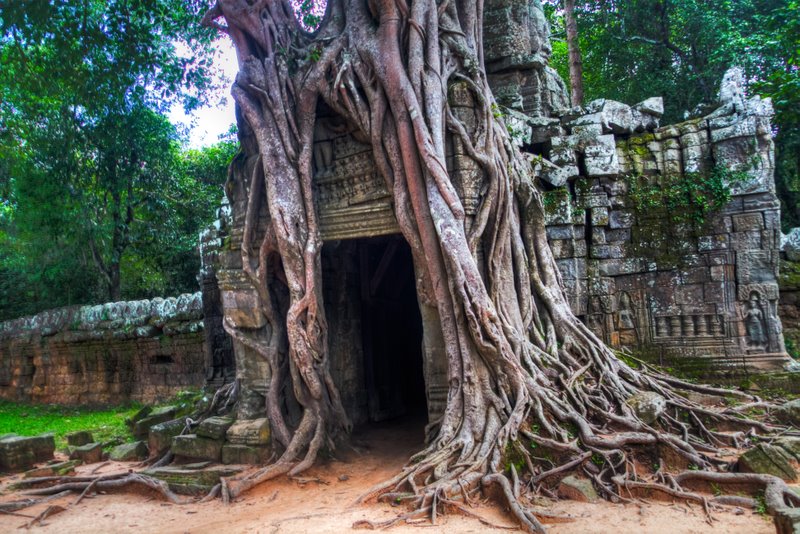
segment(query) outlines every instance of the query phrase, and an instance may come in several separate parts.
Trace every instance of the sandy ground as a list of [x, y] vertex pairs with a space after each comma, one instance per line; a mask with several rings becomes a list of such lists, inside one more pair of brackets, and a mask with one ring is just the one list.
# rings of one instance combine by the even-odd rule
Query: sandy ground
[[[157, 497], [146, 493], [105, 494], [85, 499], [75, 507], [73, 496], [20, 511], [33, 517], [52, 504], [58, 504], [68, 509], [51, 517], [34, 530], [56, 533], [269, 533], [316, 534], [350, 532], [355, 521], [363, 520], [380, 521], [394, 517], [402, 511], [387, 504], [354, 504], [358, 497], [371, 487], [395, 474], [420, 443], [408, 429], [395, 427], [374, 429], [353, 439], [358, 450], [342, 451], [338, 459], [331, 459], [304, 474], [305, 479], [319, 478], [320, 482], [300, 482], [284, 478], [263, 484], [227, 507], [219, 501], [178, 505], [167, 504]], [[775, 532], [771, 519], [746, 511], [716, 512], [714, 524], [708, 525], [699, 506], [682, 503], [651, 503], [616, 505], [605, 502], [593, 504], [559, 500], [548, 507], [550, 512], [573, 518], [570, 522], [547, 525], [549, 532], [555, 534], [630, 533], [677, 534], [681, 533], [770, 534]], [[516, 527], [501, 510], [489, 503], [475, 507], [474, 512], [491, 523], [506, 528], [491, 528], [474, 519], [453, 515], [440, 518], [435, 526], [427, 522], [418, 526], [401, 524], [388, 529], [394, 533], [480, 533], [505, 532]], [[0, 532], [11, 532], [26, 524], [28, 519], [16, 516], [0, 515]], [[112, 473], [127, 469], [128, 465], [110, 463], [98, 473]], [[16, 478], [8, 477], [0, 482], [0, 491]], [[12, 500], [21, 497], [4, 492], [0, 500]], [[95, 466], [78, 468], [78, 473], [91, 471]]]

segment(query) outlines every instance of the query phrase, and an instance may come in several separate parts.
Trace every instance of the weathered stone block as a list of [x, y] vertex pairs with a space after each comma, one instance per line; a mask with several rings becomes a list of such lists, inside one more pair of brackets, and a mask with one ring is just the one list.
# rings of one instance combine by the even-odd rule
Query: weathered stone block
[[573, 225], [561, 224], [563, 225], [551, 225], [546, 227], [547, 235], [548, 239], [552, 240], [567, 239], [571, 239], [575, 236], [574, 229]]
[[130, 443], [126, 443], [119, 445], [112, 450], [109, 455], [109, 459], [116, 461], [133, 461], [140, 460], [147, 457], [148, 451], [147, 446], [143, 440]]
[[173, 406], [164, 406], [154, 410], [147, 416], [133, 423], [132, 432], [135, 437], [142, 438], [147, 436], [150, 428], [155, 425], [168, 421], [174, 418], [177, 412], [177, 408]]
[[584, 258], [572, 258], [574, 259], [556, 260], [556, 262], [563, 279], [583, 279], [587, 278], [586, 261]]
[[91, 443], [73, 448], [69, 456], [71, 460], [80, 460], [85, 464], [101, 462], [103, 458], [102, 443]]
[[651, 97], [635, 105], [634, 108], [639, 111], [660, 118], [664, 112], [663, 97]]
[[55, 449], [54, 434], [45, 434], [38, 436], [31, 437], [17, 436], [10, 436], [0, 441], [0, 470], [5, 471], [23, 471], [31, 468], [35, 463], [52, 459]]
[[736, 281], [740, 284], [748, 284], [770, 282], [774, 283], [776, 276], [776, 263], [772, 256], [773, 252], [765, 250], [749, 250], [736, 252]]
[[735, 232], [730, 235], [731, 248], [736, 251], [751, 250], [756, 250], [760, 249], [762, 245], [761, 232], [759, 231], [748, 231], [746, 232]]
[[70, 461], [60, 462], [29, 470], [24, 473], [24, 478], [34, 478], [48, 476], [63, 476], [74, 472], [74, 468], [82, 463], [80, 460], [68, 460]]
[[558, 489], [559, 496], [564, 498], [581, 502], [595, 502], [599, 499], [596, 491], [589, 480], [570, 475], [561, 480]]
[[177, 436], [173, 439], [171, 450], [176, 456], [219, 462], [221, 457], [222, 442], [200, 437], [193, 434]]
[[789, 454], [779, 447], [764, 444], [760, 444], [742, 455], [737, 464], [741, 472], [746, 472], [768, 474], [778, 477], [786, 481], [792, 482], [797, 479], [797, 473], [791, 465]]
[[729, 239], [728, 235], [714, 235], [710, 236], [700, 236], [698, 239], [698, 250], [702, 252], [721, 250], [725, 250], [729, 248]]
[[627, 399], [627, 403], [641, 420], [648, 424], [654, 423], [661, 414], [665, 411], [667, 406], [666, 399], [657, 393], [651, 392], [640, 392]]
[[79, 446], [94, 442], [93, 438], [91, 433], [87, 431], [79, 431], [65, 435], [68, 446]]
[[225, 444], [222, 449], [222, 464], [240, 464], [261, 465], [267, 463], [271, 451], [269, 447], [265, 446], [254, 446], [230, 444]]
[[553, 240], [550, 242], [551, 250], [553, 254], [554, 258], [558, 259], [569, 258], [574, 256], [573, 240], [569, 239], [570, 240]]
[[744, 232], [756, 230], [760, 230], [764, 228], [764, 218], [761, 213], [748, 213], [744, 214], [738, 214], [731, 217], [733, 225], [733, 230], [736, 232]]
[[593, 227], [591, 233], [591, 241], [592, 245], [601, 245], [606, 243], [606, 233], [604, 228], [600, 227]]
[[729, 126], [717, 129], [711, 131], [711, 140], [715, 143], [725, 140], [746, 137], [754, 137], [756, 134], [756, 122], [755, 117], [749, 116], [740, 121], [738, 121]]
[[197, 469], [192, 469], [187, 466], [168, 466], [144, 470], [144, 474], [167, 482], [170, 489], [176, 493], [190, 495], [205, 495], [219, 482], [221, 477], [227, 477], [242, 472], [240, 468], [221, 466], [214, 466]]
[[233, 444], [246, 445], [268, 445], [270, 437], [270, 431], [268, 419], [262, 418], [260, 419], [236, 421], [227, 431], [226, 435], [229, 442]]
[[609, 214], [609, 227], [612, 229], [618, 229], [629, 228], [633, 225], [634, 217], [633, 213], [631, 211], [619, 210], [612, 210]]
[[129, 427], [133, 427], [134, 423], [138, 422], [148, 416], [152, 411], [154, 407], [147, 405], [141, 408], [134, 414], [129, 418], [126, 419], [125, 422]]
[[224, 440], [226, 432], [230, 426], [235, 422], [231, 417], [218, 416], [210, 417], [202, 421], [198, 426], [195, 433], [199, 436], [215, 440]]
[[615, 276], [645, 272], [646, 268], [645, 262], [640, 258], [627, 258], [625, 259], [609, 259], [599, 260], [598, 264], [599, 272], [602, 276]]
[[595, 144], [588, 146], [584, 149], [586, 174], [589, 176], [611, 176], [619, 174], [619, 164], [616, 147], [613, 135], [605, 135], [596, 138]]
[[609, 212], [608, 208], [602, 207], [597, 207], [595, 208], [591, 208], [591, 221], [593, 226], [607, 226], [609, 223]]
[[587, 254], [587, 244], [585, 239], [576, 239], [573, 243], [573, 257], [585, 257]]

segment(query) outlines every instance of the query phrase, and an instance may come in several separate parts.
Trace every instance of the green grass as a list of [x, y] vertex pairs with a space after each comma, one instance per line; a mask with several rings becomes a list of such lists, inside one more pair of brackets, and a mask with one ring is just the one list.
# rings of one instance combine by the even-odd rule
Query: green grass
[[96, 442], [127, 442], [131, 437], [124, 420], [138, 410], [140, 406], [130, 405], [116, 407], [98, 408], [71, 407], [52, 405], [34, 405], [0, 400], [0, 434], [13, 433], [24, 436], [31, 436], [53, 431], [55, 435], [57, 448], [66, 447], [65, 435], [80, 430], [89, 430]]

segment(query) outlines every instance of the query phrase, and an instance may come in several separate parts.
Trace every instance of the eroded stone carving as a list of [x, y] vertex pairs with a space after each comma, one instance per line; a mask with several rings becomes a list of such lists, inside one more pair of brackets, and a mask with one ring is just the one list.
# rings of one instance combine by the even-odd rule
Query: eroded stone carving
[[747, 304], [744, 313], [748, 346], [754, 348], [762, 350], [766, 348], [768, 341], [766, 330], [764, 314], [761, 303], [761, 298], [758, 292], [753, 291]]

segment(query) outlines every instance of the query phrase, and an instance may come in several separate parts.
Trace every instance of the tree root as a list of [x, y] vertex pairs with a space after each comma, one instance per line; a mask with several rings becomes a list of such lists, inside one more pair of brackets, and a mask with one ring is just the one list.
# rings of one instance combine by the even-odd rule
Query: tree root
[[139, 473], [127, 473], [118, 475], [105, 475], [85, 480], [91, 477], [77, 477], [80, 481], [63, 481], [63, 477], [58, 477], [61, 481], [55, 485], [44, 488], [27, 490], [23, 494], [35, 496], [60, 494], [64, 492], [87, 492], [93, 488], [97, 491], [113, 491], [129, 486], [141, 486], [157, 492], [170, 502], [174, 504], [185, 504], [192, 501], [180, 497], [170, 490], [165, 482]]
[[53, 494], [41, 499], [33, 499], [31, 498], [18, 500], [4, 503], [0, 503], [0, 513], [11, 513], [33, 506], [54, 500], [56, 500], [71, 494], [71, 491], [67, 490]]
[[24, 524], [24, 528], [29, 529], [37, 523], [42, 526], [45, 526], [44, 520], [48, 517], [65, 511], [67, 509], [58, 505], [51, 505], [44, 510], [25, 525]]

